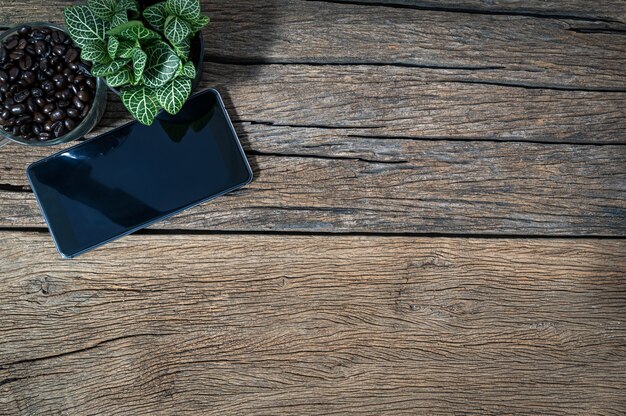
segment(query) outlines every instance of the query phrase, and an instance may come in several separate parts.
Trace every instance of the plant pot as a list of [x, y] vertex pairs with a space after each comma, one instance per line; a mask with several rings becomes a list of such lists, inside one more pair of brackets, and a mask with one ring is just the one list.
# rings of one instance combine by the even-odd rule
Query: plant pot
[[[10, 134], [3, 129], [0, 129], [0, 146], [12, 141], [21, 144], [31, 146], [51, 146], [72, 141], [80, 138], [87, 134], [96, 127], [105, 112], [107, 101], [107, 96], [106, 92], [107, 86], [103, 79], [96, 77], [96, 87], [90, 110], [82, 120], [69, 132], [57, 138], [43, 141], [27, 140], [20, 137], [16, 137]], [[59, 30], [67, 34], [67, 31], [62, 27], [51, 23], [43, 22], [26, 22], [18, 25], [3, 32], [0, 36], [0, 43], [17, 32], [18, 28], [24, 26], [30, 26], [33, 28], [46, 28]]]

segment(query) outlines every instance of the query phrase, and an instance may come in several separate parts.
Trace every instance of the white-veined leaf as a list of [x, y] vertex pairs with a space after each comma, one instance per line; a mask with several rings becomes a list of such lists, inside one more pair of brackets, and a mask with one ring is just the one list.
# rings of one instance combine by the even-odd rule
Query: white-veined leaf
[[106, 27], [105, 21], [97, 17], [89, 7], [84, 5], [67, 7], [64, 11], [65, 22], [69, 33], [72, 39], [78, 46], [82, 48], [95, 41], [104, 41], [105, 37]]
[[139, 12], [139, 9], [137, 4], [135, 0], [119, 0], [117, 4], [116, 9], [118, 11], [122, 11], [130, 10], [134, 12]]
[[165, 6], [166, 10], [171, 14], [175, 15], [184, 19], [193, 19], [199, 16], [201, 11], [200, 4], [198, 0], [167, 0]]
[[132, 58], [135, 49], [141, 48], [137, 40], [133, 41], [129, 40], [121, 40], [119, 46], [117, 50], [117, 56], [121, 58]]
[[116, 0], [88, 0], [87, 3], [88, 6], [93, 12], [96, 16], [106, 21], [110, 21], [116, 11]]
[[111, 20], [111, 27], [116, 27], [123, 24], [128, 22], [128, 17], [127, 12], [128, 11], [124, 10], [123, 11], [119, 11], [115, 13]]
[[210, 20], [208, 16], [201, 15], [200, 16], [194, 19], [186, 19], [187, 22], [190, 26], [193, 34], [194, 34], [200, 30], [208, 24]]
[[142, 77], [147, 61], [147, 54], [140, 49], [136, 48], [133, 53], [132, 59], [133, 63], [133, 72], [134, 78], [138, 80]]
[[116, 37], [112, 36], [110, 38], [109, 36], [107, 47], [108, 55], [113, 59], [115, 58], [119, 45], [119, 41]]
[[81, 59], [99, 64], [107, 64], [111, 62], [111, 58], [108, 53], [107, 49], [107, 45], [102, 41], [98, 40], [88, 44], [82, 47], [80, 54]]
[[96, 64], [91, 68], [91, 72], [93, 76], [98, 77], [105, 77], [118, 72], [130, 61], [127, 59], [118, 59], [104, 65], [100, 64]]
[[144, 85], [139, 85], [137, 86], [129, 86], [122, 89], [120, 94], [122, 102], [129, 111], [133, 117], [143, 124], [148, 125], [152, 124], [160, 108], [153, 89]]
[[174, 76], [179, 66], [180, 60], [174, 51], [164, 41], [155, 41], [148, 46], [145, 51], [147, 55], [147, 61], [142, 78], [144, 82], [147, 86], [155, 88], [164, 85]]
[[162, 107], [169, 113], [173, 115], [179, 112], [185, 102], [191, 93], [191, 80], [184, 78], [175, 78], [163, 86], [158, 88], [156, 91], [156, 96], [161, 107]]
[[143, 13], [143, 16], [150, 25], [156, 30], [163, 32], [167, 16], [167, 12], [165, 10], [165, 3], [158, 3], [154, 5], [146, 8]]
[[164, 32], [165, 37], [174, 45], [177, 45], [184, 41], [191, 36], [192, 32], [190, 27], [184, 19], [174, 16], [169, 16], [166, 20]]
[[133, 83], [134, 79], [130, 69], [126, 68], [123, 68], [118, 72], [110, 75], [106, 77], [107, 84], [111, 87], [118, 87], [123, 85], [127, 85]]
[[196, 76], [196, 69], [194, 64], [190, 61], [188, 61], [187, 63], [181, 64], [178, 70], [176, 75], [190, 79], [194, 79]]
[[180, 43], [173, 45], [176, 53], [181, 59], [185, 60], [189, 57], [190, 51], [190, 39], [188, 38], [180, 42]]

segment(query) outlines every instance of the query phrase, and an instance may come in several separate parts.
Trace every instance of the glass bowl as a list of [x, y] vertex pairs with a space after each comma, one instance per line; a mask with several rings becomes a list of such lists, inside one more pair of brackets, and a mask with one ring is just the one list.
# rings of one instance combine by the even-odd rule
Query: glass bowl
[[[96, 78], [96, 91], [89, 111], [83, 120], [72, 130], [66, 134], [57, 138], [44, 141], [28, 140], [11, 135], [0, 127], [0, 146], [10, 142], [14, 142], [30, 146], [51, 146], [72, 141], [80, 138], [87, 134], [94, 129], [101, 119], [105, 111], [107, 102], [107, 86], [103, 78]], [[62, 27], [58, 25], [46, 22], [24, 22], [7, 30], [0, 35], [0, 43], [4, 42], [6, 38], [16, 33], [19, 27], [26, 25], [36, 28], [41, 28], [45, 27], [62, 31], [67, 34], [67, 31]]]

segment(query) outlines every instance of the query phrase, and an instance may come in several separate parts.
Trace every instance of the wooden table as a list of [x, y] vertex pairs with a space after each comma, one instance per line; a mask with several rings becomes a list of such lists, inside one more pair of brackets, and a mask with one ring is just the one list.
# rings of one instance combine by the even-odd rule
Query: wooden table
[[[207, 47], [203, 87], [217, 87], [223, 94], [257, 178], [248, 187], [68, 262], [59, 259], [23, 173], [28, 164], [58, 150], [8, 146], [0, 150], [0, 415], [102, 415], [423, 414], [582, 414], [623, 415], [626, 411], [626, 41], [625, 1], [545, 0], [389, 0], [361, 1], [213, 0], [202, 5], [213, 21], [204, 33]], [[62, 10], [71, 0], [1, 1], [0, 24], [5, 27], [25, 20], [62, 22]], [[130, 119], [113, 95], [97, 135]]]

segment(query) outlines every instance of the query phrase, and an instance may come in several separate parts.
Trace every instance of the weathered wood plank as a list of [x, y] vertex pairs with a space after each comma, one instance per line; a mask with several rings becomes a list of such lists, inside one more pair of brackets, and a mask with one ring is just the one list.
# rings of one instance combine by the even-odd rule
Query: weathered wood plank
[[[586, 22], [576, 20], [535, 18], [527, 16], [502, 16], [373, 6], [369, 5], [278, 0], [259, 3], [253, 0], [205, 3], [204, 11], [212, 16], [212, 24], [205, 31], [208, 57], [247, 62], [301, 62], [425, 66], [464, 68], [484, 81], [565, 88], [626, 90], [626, 43], [622, 32], [626, 27], [623, 23]], [[73, 3], [69, 0], [36, 0], [25, 4], [10, 2], [3, 6], [3, 23], [7, 24], [28, 19], [62, 22], [62, 8]], [[623, 17], [626, 6], [622, 3], [602, 6], [613, 9], [617, 20]], [[577, 2], [578, 8], [593, 9], [585, 2]]]
[[626, 6], [622, 0], [608, 0], [598, 1], [591, 4], [585, 0], [470, 0], [343, 0], [318, 0], [345, 3], [372, 3], [380, 6], [394, 7], [421, 8], [437, 10], [445, 10], [453, 12], [486, 13], [518, 15], [529, 15], [539, 17], [570, 17], [580, 19], [598, 20], [612, 22], [626, 22]]
[[175, 236], [132, 236], [70, 262], [59, 260], [48, 236], [36, 233], [0, 232], [0, 333], [0, 415], [94, 414], [333, 414], [353, 412], [361, 414], [448, 414], [461, 410], [466, 414], [623, 414], [626, 409], [623, 387], [626, 382], [626, 244], [624, 240], [455, 239], [358, 237]]
[[[154, 227], [172, 229], [279, 231], [465, 233], [556, 235], [626, 235], [626, 146], [596, 146], [523, 143], [432, 141], [351, 137], [342, 130], [269, 126], [240, 123], [238, 128], [255, 167], [256, 180], [243, 190], [183, 213]], [[11, 184], [0, 195], [0, 227], [44, 226], [33, 195], [28, 192], [16, 192], [26, 185], [24, 170], [29, 163], [51, 153], [50, 149], [35, 149], [10, 145], [0, 151], [0, 182]]]

